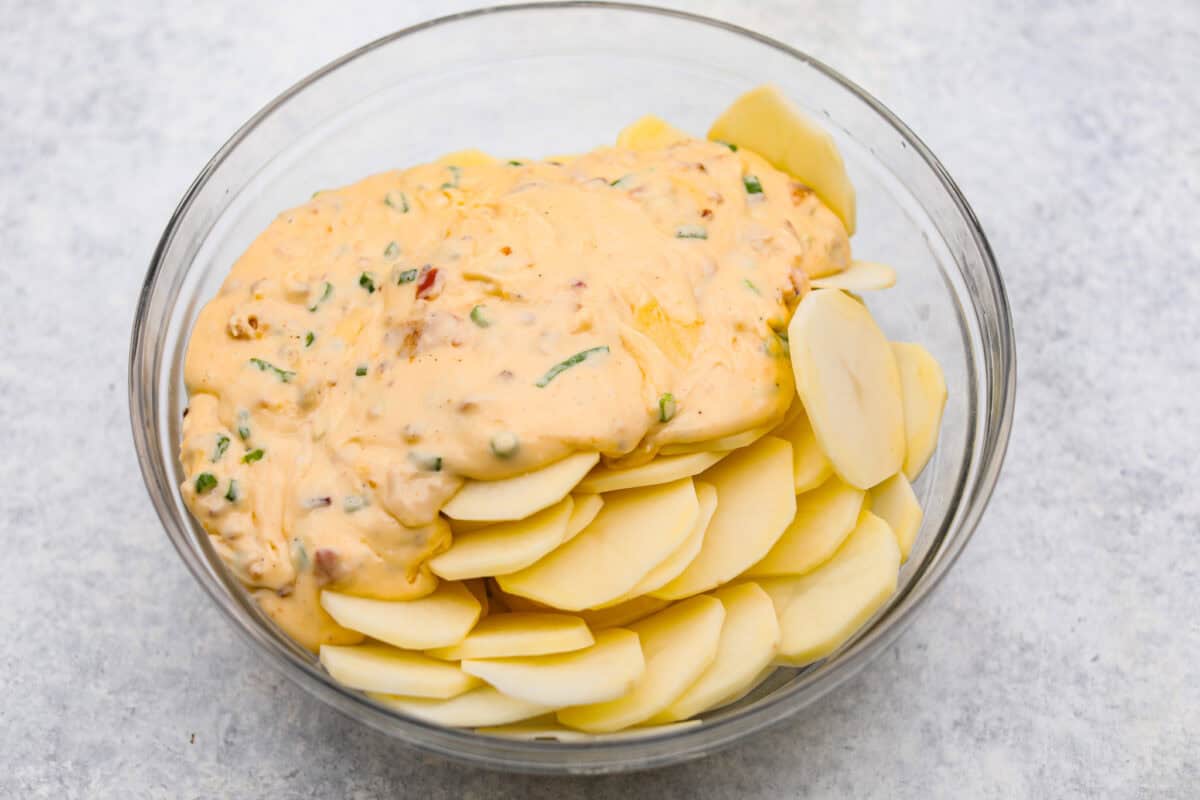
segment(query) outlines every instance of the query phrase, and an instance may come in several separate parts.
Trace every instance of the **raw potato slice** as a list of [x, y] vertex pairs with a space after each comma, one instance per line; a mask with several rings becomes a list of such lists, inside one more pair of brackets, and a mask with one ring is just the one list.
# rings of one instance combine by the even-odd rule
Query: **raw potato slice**
[[888, 524], [896, 538], [901, 554], [902, 562], [907, 561], [922, 521], [923, 513], [918, 500], [908, 480], [902, 472], [897, 474], [871, 490], [872, 503], [871, 510]]
[[936, 448], [942, 416], [947, 397], [947, 388], [942, 370], [935, 358], [920, 344], [893, 342], [892, 347], [899, 373], [902, 388], [904, 424], [907, 449], [903, 470], [910, 481], [915, 480], [926, 464]]
[[479, 530], [455, 536], [449, 549], [428, 561], [431, 572], [442, 578], [452, 580], [486, 577], [514, 572], [532, 564], [563, 543], [574, 505], [573, 499], [569, 495], [556, 504], [525, 519], [494, 524]]
[[595, 468], [579, 485], [578, 490], [582, 492], [609, 492], [665, 483], [699, 474], [720, 460], [726, 454], [722, 452], [700, 452], [668, 457], [659, 457], [643, 465], [624, 469]]
[[529, 741], [555, 741], [567, 743], [576, 743], [630, 740], [673, 734], [700, 725], [699, 719], [662, 725], [640, 726], [613, 733], [603, 734], [590, 734], [564, 727], [553, 722], [528, 721], [511, 725], [476, 729], [477, 733], [505, 738]]
[[708, 710], [711, 711], [737, 702], [749, 695], [776, 672], [777, 667], [772, 663], [759, 672], [749, 683], [738, 691], [720, 700], [712, 705]]
[[812, 290], [800, 301], [789, 326], [790, 354], [796, 385], [818, 442], [840, 478], [861, 489], [868, 489], [901, 469], [905, 455], [905, 425], [899, 373], [891, 347], [866, 308], [839, 290]]
[[587, 625], [580, 617], [553, 613], [516, 612], [494, 615], [481, 620], [464, 640], [457, 645], [428, 651], [428, 655], [441, 659], [453, 661], [467, 659], [546, 655], [580, 650], [594, 644], [594, 638]]
[[713, 124], [708, 133], [709, 139], [732, 143], [755, 152], [779, 169], [791, 175], [812, 189], [827, 207], [840, 218], [849, 234], [855, 233], [856, 204], [854, 188], [847, 175], [842, 158], [832, 137], [813, 122], [791, 103], [773, 86], [761, 86], [739, 97]]
[[682, 573], [700, 552], [706, 531], [716, 510], [718, 500], [716, 488], [710, 484], [699, 481], [694, 481], [700, 512], [691, 532], [685, 541], [661, 563], [652, 569], [628, 594], [624, 599], [628, 600], [658, 589]]
[[749, 446], [769, 432], [770, 428], [763, 426], [716, 439], [696, 442], [668, 444], [661, 448], [659, 452], [661, 456], [672, 456], [684, 454], [703, 452], [716, 452], [724, 454], [730, 451]]
[[645, 664], [637, 633], [629, 630], [615, 628], [600, 632], [592, 646], [574, 652], [528, 657], [474, 660], [468, 659], [462, 662], [462, 671], [482, 679], [508, 696], [549, 707], [556, 707], [608, 701], [625, 695], [644, 672]]
[[800, 577], [765, 579], [759, 583], [771, 597], [779, 620], [782, 635], [777, 663], [793, 666], [803, 666], [827, 656], [843, 644], [883, 605], [896, 589], [900, 552], [894, 535], [882, 519], [866, 511], [855, 530], [830, 561], [811, 573]]
[[539, 470], [511, 478], [494, 481], [467, 481], [442, 509], [443, 514], [457, 520], [511, 521], [525, 518], [562, 500], [599, 460], [599, 454], [593, 451], [574, 454]]
[[894, 286], [896, 281], [896, 272], [890, 267], [881, 263], [854, 260], [847, 269], [839, 273], [810, 279], [810, 288], [839, 289], [854, 291], [882, 290]]
[[649, 596], [641, 596], [602, 609], [581, 611], [580, 615], [594, 632], [613, 627], [624, 627], [666, 608], [671, 601]]
[[652, 115], [647, 115], [632, 123], [619, 133], [617, 139], [617, 146], [639, 151], [657, 150], [674, 143], [692, 138], [687, 134], [675, 128], [660, 118]]
[[337, 646], [323, 644], [320, 649], [320, 661], [330, 675], [341, 684], [357, 690], [428, 698], [449, 699], [481, 685], [480, 679], [465, 673], [456, 665], [417, 653], [409, 652], [383, 645]]
[[691, 531], [700, 510], [691, 478], [670, 483], [610, 494], [594, 522], [573, 539], [530, 567], [508, 575], [497, 576], [496, 581], [505, 592], [526, 597], [556, 608], [573, 611], [603, 606], [627, 593], [642, 577], [679, 547]]
[[455, 727], [499, 726], [539, 716], [553, 709], [504, 695], [491, 686], [483, 686], [447, 700], [438, 700], [372, 693], [371, 698], [390, 708], [431, 723]]
[[863, 509], [866, 493], [832, 476], [822, 487], [797, 497], [797, 513], [787, 529], [765, 558], [746, 571], [748, 576], [800, 575], [809, 572], [831, 557], [855, 528]]
[[563, 539], [564, 543], [572, 539], [592, 522], [598, 514], [604, 503], [603, 498], [598, 494], [581, 494], [573, 496], [574, 507], [567, 523], [566, 531]]
[[796, 499], [793, 489], [792, 455], [789, 443], [776, 437], [766, 437], [753, 446], [732, 454], [702, 476], [717, 488], [718, 503], [716, 512], [706, 531], [700, 553], [679, 576], [652, 594], [666, 599], [677, 599], [709, 590], [729, 581], [766, 555], [784, 531], [796, 512]]
[[464, 586], [468, 589], [480, 604], [481, 608], [481, 618], [486, 617], [490, 612], [490, 601], [488, 596], [486, 584], [483, 579], [472, 579], [463, 581]]
[[321, 605], [339, 624], [400, 648], [422, 650], [453, 645], [463, 640], [481, 615], [481, 604], [461, 582], [442, 582], [433, 593], [420, 599], [409, 601], [386, 601], [352, 596], [326, 590], [321, 593]]
[[629, 692], [620, 698], [602, 703], [564, 708], [557, 713], [559, 722], [570, 727], [594, 733], [612, 732], [644, 722], [660, 712], [681, 695], [705, 670], [715, 657], [725, 613], [720, 601], [710, 596], [699, 596], [674, 605], [634, 625], [633, 629], [639, 636], [645, 659], [645, 671]]
[[807, 415], [802, 411], [788, 424], [775, 434], [789, 441], [793, 450], [793, 470], [796, 494], [800, 494], [812, 490], [824, 483], [833, 472], [832, 466], [817, 442]]
[[651, 718], [651, 723], [664, 723], [687, 719], [713, 707], [729, 697], [739, 695], [750, 687], [775, 656], [780, 638], [780, 630], [771, 599], [757, 584], [750, 582], [724, 588], [714, 593], [726, 610], [715, 659], [700, 677], [664, 711]]

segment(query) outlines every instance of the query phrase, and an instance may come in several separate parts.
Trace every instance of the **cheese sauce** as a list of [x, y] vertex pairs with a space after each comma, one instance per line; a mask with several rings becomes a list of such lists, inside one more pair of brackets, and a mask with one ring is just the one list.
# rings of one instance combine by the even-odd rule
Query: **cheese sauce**
[[191, 336], [184, 371], [191, 402], [183, 424], [184, 498], [222, 557], [277, 622], [305, 646], [358, 641], [362, 636], [338, 627], [318, 605], [322, 586], [386, 600], [418, 597], [437, 584], [424, 563], [450, 543], [450, 529], [438, 511], [467, 479], [496, 479], [538, 468], [578, 450], [597, 450], [611, 463], [647, 460], [665, 444], [702, 441], [773, 423], [783, 416], [794, 393], [784, 331], [791, 307], [813, 277], [843, 270], [851, 258], [845, 228], [813, 193], [755, 155], [710, 142], [690, 140], [652, 151], [606, 148], [566, 161], [490, 162], [473, 153], [374, 177], [325, 193], [277, 218], [236, 263], [217, 296], [201, 311]]

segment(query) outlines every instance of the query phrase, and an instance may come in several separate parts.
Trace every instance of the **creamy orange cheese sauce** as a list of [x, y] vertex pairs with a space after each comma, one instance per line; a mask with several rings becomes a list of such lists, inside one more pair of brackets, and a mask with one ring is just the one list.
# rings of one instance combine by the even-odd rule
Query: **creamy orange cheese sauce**
[[477, 154], [374, 176], [342, 189], [326, 191], [276, 219], [242, 256], [194, 326], [184, 368], [191, 403], [183, 424], [184, 498], [226, 562], [285, 630], [307, 646], [361, 639], [332, 622], [316, 601], [322, 586], [386, 600], [421, 596], [437, 584], [424, 562], [450, 545], [450, 529], [438, 511], [466, 479], [495, 479], [529, 471], [581, 450], [598, 451], [609, 461], [644, 461], [666, 444], [702, 441], [773, 423], [782, 417], [795, 393], [784, 332], [790, 307], [812, 277], [845, 269], [851, 254], [844, 226], [811, 192], [755, 155], [706, 141], [690, 140], [652, 151], [604, 148], [564, 162], [484, 162]]

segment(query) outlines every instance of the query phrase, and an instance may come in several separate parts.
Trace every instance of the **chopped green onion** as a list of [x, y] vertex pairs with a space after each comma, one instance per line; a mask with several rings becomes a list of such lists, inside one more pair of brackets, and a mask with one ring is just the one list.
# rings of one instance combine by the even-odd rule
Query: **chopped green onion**
[[761, 295], [761, 291], [751, 280], [747, 279], [743, 279], [743, 284], [749, 289], [755, 293]]
[[231, 478], [228, 490], [224, 495], [224, 499], [232, 503], [236, 503], [240, 498], [237, 481]]
[[298, 538], [293, 538], [291, 542], [291, 555], [298, 571], [302, 571], [307, 568], [309, 561], [306, 549], [302, 541]]
[[490, 326], [492, 322], [487, 313], [486, 308], [482, 305], [477, 305], [472, 308], [469, 317], [478, 326], [482, 328], [486, 328]]
[[450, 172], [452, 177], [451, 181], [443, 183], [439, 188], [443, 190], [448, 189], [455, 189], [459, 187], [459, 182], [461, 171], [459, 167], [454, 165], [448, 165], [447, 168]]
[[419, 468], [425, 471], [436, 472], [441, 471], [443, 464], [442, 456], [430, 454], [417, 451], [411, 451], [408, 455], [409, 459]]
[[408, 283], [415, 282], [419, 271], [415, 268], [406, 270], [400, 271], [396, 274], [396, 281], [397, 285], [402, 285]]
[[707, 239], [707, 231], [705, 227], [701, 225], [688, 224], [678, 227], [675, 232], [676, 238], [687, 239]]
[[386, 193], [384, 201], [386, 205], [403, 213], [408, 213], [410, 209], [408, 201], [405, 192], [394, 191]]
[[305, 348], [311, 347], [315, 340], [315, 334], [311, 331], [307, 331], [305, 338]]
[[310, 312], [316, 312], [318, 308], [321, 304], [332, 296], [334, 287], [331, 283], [325, 281], [323, 291], [320, 297], [313, 303], [307, 307]]
[[243, 456], [242, 461], [243, 463], [250, 464], [261, 460], [265, 454], [263, 449], [258, 448], [248, 452]]
[[523, 166], [524, 162], [517, 160], [509, 160], [506, 165], [513, 166]]
[[726, 147], [733, 152], [738, 152], [738, 145], [733, 143], [717, 139], [719, 140], [713, 140], [715, 143], [720, 144]]
[[212, 473], [204, 472], [197, 476], [194, 486], [197, 494], [205, 494], [217, 486], [218, 482], [216, 478]]
[[763, 193], [763, 189], [759, 178], [753, 175], [748, 175], [743, 178], [743, 182], [745, 189], [748, 194], [754, 195]]
[[262, 372], [272, 372], [282, 383], [289, 383], [296, 374], [295, 372], [281, 369], [260, 358], [249, 358], [249, 362]]
[[311, 194], [310, 199], [314, 199], [321, 194], [327, 190], [316, 190]]
[[214, 463], [220, 460], [228, 448], [231, 439], [223, 434], [219, 434], [216, 443], [214, 451], [211, 460]]
[[384, 257], [391, 259], [398, 258], [400, 251], [400, 247], [396, 241], [391, 241], [385, 249], [383, 253]]
[[609, 348], [606, 344], [581, 351], [553, 366], [534, 384], [540, 388], [546, 387], [557, 375], [566, 370], [581, 363], [590, 357], [602, 353], [609, 353]]
[[358, 281], [359, 286], [367, 290], [369, 294], [373, 294], [376, 290], [376, 287], [373, 273], [364, 271], [364, 272], [360, 274]]
[[251, 432], [249, 426], [248, 426], [249, 412], [243, 410], [238, 412], [238, 420], [239, 424], [237, 428], [237, 432], [240, 439], [244, 441], [249, 439]]
[[633, 177], [630, 173], [623, 176], [610, 182], [610, 186], [618, 188], [626, 188], [629, 184], [629, 179]]
[[519, 440], [517, 436], [510, 432], [502, 432], [496, 434], [491, 438], [490, 445], [492, 452], [499, 458], [509, 458], [515, 454], [519, 448]]
[[360, 510], [368, 505], [366, 498], [358, 495], [350, 495], [345, 498], [343, 504], [344, 511], [348, 513], [353, 513]]
[[677, 408], [676, 401], [672, 393], [665, 393], [658, 399], [659, 417], [659, 421], [664, 423], [670, 421], [675, 415]]
[[355, 371], [355, 376], [362, 377], [368, 374], [368, 365], [359, 365]]

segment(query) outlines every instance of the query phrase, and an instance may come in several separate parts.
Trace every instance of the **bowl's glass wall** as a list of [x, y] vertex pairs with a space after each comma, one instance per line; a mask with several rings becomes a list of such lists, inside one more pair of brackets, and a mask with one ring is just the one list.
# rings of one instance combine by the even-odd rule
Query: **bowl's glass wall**
[[[617, 7], [575, 6], [510, 9], [459, 17], [391, 37], [358, 52], [294, 89], [246, 125], [210, 164], [186, 197], [166, 234], [144, 290], [133, 342], [130, 391], [135, 437], [150, 491], [175, 545], [209, 592], [246, 632], [312, 692], [370, 724], [433, 751], [512, 769], [594, 771], [654, 765], [706, 753], [811, 701], [847, 677], [898, 633], [904, 620], [961, 549], [987, 499], [1007, 436], [1012, 387], [1011, 339], [1005, 299], [984, 240], [956, 189], [919, 143], [881, 107], [801, 55], [735, 30], [675, 14]], [[377, 171], [419, 163], [456, 149], [478, 147], [500, 157], [541, 157], [583, 151], [612, 141], [620, 127], [650, 112], [698, 135], [737, 94], [771, 81], [836, 136], [859, 194], [859, 230], [852, 243], [857, 257], [892, 263], [901, 275], [897, 288], [866, 300], [891, 338], [924, 342], [945, 368], [950, 395], [938, 454], [917, 485], [927, 520], [895, 598], [864, 633], [826, 663], [802, 672], [782, 671], [743, 702], [708, 716], [701, 728], [657, 739], [595, 745], [510, 742], [436, 728], [400, 717], [325, 681], [310, 656], [267, 622], [223, 568], [181, 503], [176, 487], [183, 477], [175, 455], [185, 395], [180, 370], [189, 330], [202, 304], [213, 295], [231, 264], [278, 212], [306, 201], [315, 189], [346, 184]]]

